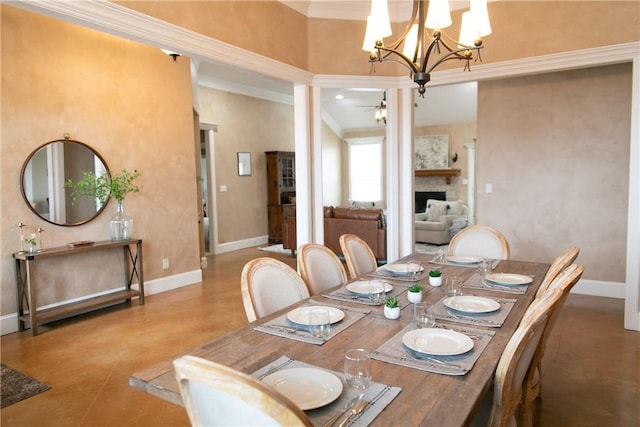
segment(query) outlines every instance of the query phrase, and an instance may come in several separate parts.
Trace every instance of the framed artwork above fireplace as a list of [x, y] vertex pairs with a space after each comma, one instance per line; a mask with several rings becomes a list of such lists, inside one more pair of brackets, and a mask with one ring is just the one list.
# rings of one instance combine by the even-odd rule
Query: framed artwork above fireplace
[[442, 169], [447, 169], [449, 166], [449, 135], [431, 135], [427, 136], [417, 136], [415, 139], [415, 170]]

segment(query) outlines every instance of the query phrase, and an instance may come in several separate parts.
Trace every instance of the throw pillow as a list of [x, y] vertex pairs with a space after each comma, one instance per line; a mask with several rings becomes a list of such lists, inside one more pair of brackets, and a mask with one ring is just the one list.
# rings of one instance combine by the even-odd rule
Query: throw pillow
[[447, 202], [449, 206], [449, 210], [448, 210], [447, 214], [452, 215], [463, 215], [463, 206], [464, 206], [462, 201], [458, 200], [459, 201], [451, 201]]
[[439, 221], [440, 217], [447, 214], [447, 203], [445, 202], [433, 200], [429, 200], [427, 203], [427, 211], [426, 209], [427, 217], [427, 221]]

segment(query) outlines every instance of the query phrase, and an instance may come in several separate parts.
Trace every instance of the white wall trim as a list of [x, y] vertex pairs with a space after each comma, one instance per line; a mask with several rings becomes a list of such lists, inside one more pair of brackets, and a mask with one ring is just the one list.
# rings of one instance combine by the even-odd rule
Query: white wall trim
[[215, 245], [215, 249], [214, 253], [219, 254], [239, 250], [257, 246], [264, 245], [268, 243], [268, 236], [264, 235], [265, 236], [259, 236], [247, 239], [224, 243]]
[[[200, 282], [202, 281], [202, 272], [200, 269], [152, 280], [145, 282], [145, 297], [155, 294], [175, 289]], [[0, 326], [1, 334], [4, 335], [18, 331], [17, 318], [17, 312], [2, 316], [0, 319]], [[66, 304], [85, 300], [103, 295], [115, 291], [120, 290], [120, 288], [115, 288], [110, 290], [104, 291], [97, 293], [50, 304], [45, 306], [39, 307], [39, 309], [44, 309], [56, 307]], [[131, 287], [137, 289], [137, 283]], [[133, 304], [137, 304], [137, 299], [134, 299]]]
[[593, 296], [621, 299], [625, 299], [625, 289], [626, 287], [624, 283], [618, 282], [597, 281], [593, 280], [582, 279], [572, 288], [571, 293]]

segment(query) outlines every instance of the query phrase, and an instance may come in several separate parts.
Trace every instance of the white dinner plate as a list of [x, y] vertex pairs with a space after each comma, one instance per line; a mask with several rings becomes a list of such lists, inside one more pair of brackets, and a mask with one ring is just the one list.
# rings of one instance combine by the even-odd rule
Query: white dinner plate
[[339, 309], [333, 307], [325, 306], [302, 306], [288, 312], [287, 315], [288, 320], [298, 324], [305, 325], [310, 325], [310, 310], [321, 308], [329, 311], [330, 319], [330, 324], [336, 323], [342, 320], [345, 315], [343, 311]]
[[272, 386], [279, 392], [288, 398], [302, 410], [308, 410], [318, 408], [326, 405], [332, 402], [338, 398], [342, 392], [343, 386], [342, 381], [334, 374], [325, 370], [313, 368], [294, 368], [277, 371], [265, 377], [262, 381]]
[[509, 286], [515, 286], [529, 284], [534, 280], [529, 276], [516, 274], [506, 273], [493, 273], [485, 276], [486, 280], [502, 285]]
[[465, 353], [473, 348], [473, 342], [471, 338], [461, 333], [447, 329], [433, 328], [423, 328], [410, 331], [403, 335], [402, 340], [407, 347], [417, 352], [433, 355], [456, 355]]
[[457, 296], [446, 298], [442, 303], [447, 307], [459, 311], [469, 313], [487, 313], [495, 311], [500, 308], [500, 303], [492, 299], [474, 296]]
[[[369, 283], [372, 281], [366, 281], [363, 280], [350, 283], [345, 286], [348, 291], [358, 294], [363, 295], [369, 295]], [[393, 286], [385, 281], [379, 281], [384, 284], [384, 291], [385, 293], [393, 290]]]
[[482, 259], [481, 257], [467, 256], [447, 256], [446, 259], [450, 262], [458, 264], [474, 264], [478, 263], [483, 260]]
[[400, 275], [400, 276], [412, 274], [423, 271], [425, 269], [421, 266], [417, 269], [411, 265], [404, 263], [399, 263], [395, 264], [388, 264], [384, 266], [384, 269], [395, 275]]

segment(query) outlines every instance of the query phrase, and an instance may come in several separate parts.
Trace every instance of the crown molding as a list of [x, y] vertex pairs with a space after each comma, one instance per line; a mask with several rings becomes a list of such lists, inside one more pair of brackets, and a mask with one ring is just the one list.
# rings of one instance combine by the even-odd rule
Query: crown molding
[[310, 84], [313, 75], [309, 72], [195, 32], [104, 0], [70, 1], [12, 0], [4, 3], [26, 10], [55, 18], [152, 46], [168, 49], [189, 57], [197, 61], [204, 61], [212, 63], [221, 63], [237, 66], [264, 75], [298, 84]]

